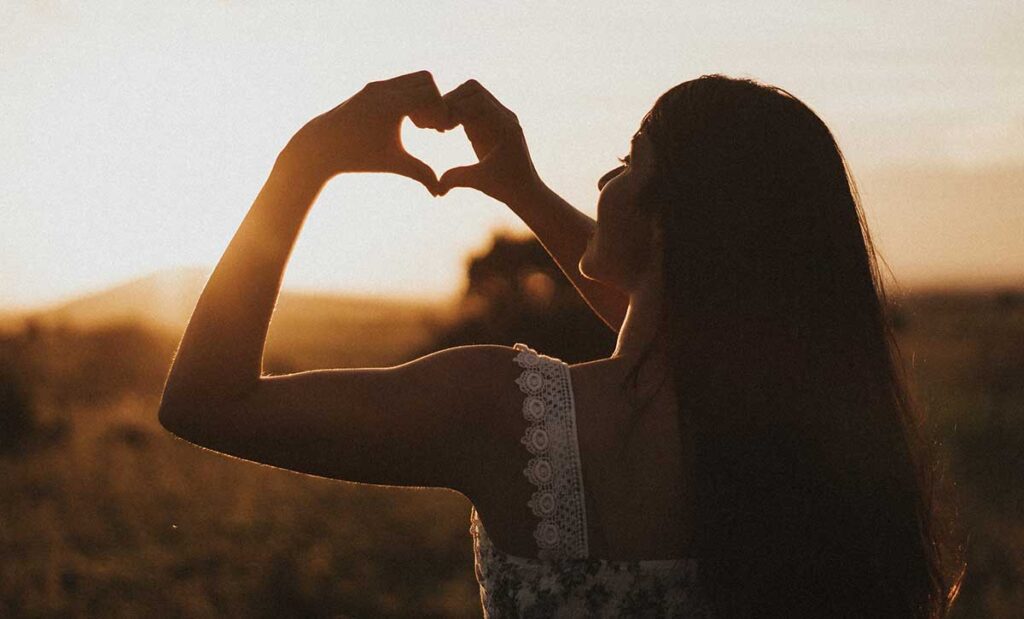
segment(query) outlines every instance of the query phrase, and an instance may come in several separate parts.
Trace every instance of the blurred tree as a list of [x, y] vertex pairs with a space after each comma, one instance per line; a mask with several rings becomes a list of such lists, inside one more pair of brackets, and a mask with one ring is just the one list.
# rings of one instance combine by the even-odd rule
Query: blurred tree
[[467, 283], [456, 322], [438, 333], [435, 339], [421, 354], [447, 347], [470, 344], [512, 344], [522, 342], [542, 353], [573, 363], [606, 357], [614, 350], [616, 334], [596, 316], [535, 237], [518, 237], [499, 232], [493, 238], [491, 247], [485, 253], [471, 257], [468, 264]]

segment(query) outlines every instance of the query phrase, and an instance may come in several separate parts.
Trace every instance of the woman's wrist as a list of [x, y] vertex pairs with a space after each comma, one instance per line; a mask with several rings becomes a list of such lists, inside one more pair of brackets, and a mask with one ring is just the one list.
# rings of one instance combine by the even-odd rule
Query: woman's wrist
[[279, 154], [274, 163], [271, 175], [277, 179], [291, 186], [317, 192], [330, 180], [325, 173], [318, 169], [315, 163], [315, 158], [303, 154], [291, 141]]
[[505, 205], [521, 217], [546, 199], [550, 197], [551, 190], [541, 178], [537, 177], [529, 181], [519, 184], [511, 194]]

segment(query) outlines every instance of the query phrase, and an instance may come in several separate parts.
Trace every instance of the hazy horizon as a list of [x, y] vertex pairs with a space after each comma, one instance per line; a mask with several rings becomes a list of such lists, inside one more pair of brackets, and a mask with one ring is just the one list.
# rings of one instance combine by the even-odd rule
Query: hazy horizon
[[[369, 3], [256, 7], [215, 4], [104, 3], [95, 7], [53, 2], [0, 6], [0, 141], [4, 180], [0, 198], [0, 287], [3, 307], [27, 308], [47, 306], [161, 270], [183, 266], [212, 269], [260, 188], [280, 148], [304, 122], [348, 97], [366, 82], [424, 68], [431, 70], [443, 91], [476, 77], [519, 115], [538, 169], [548, 183], [587, 214], [595, 215], [596, 180], [627, 149], [629, 137], [656, 96], [677, 82], [710, 72], [753, 77], [784, 87], [814, 108], [834, 131], [858, 183], [871, 231], [900, 286], [1024, 283], [1024, 38], [1024, 7], [1018, 3], [786, 4], [735, 2], [712, 6], [663, 3], [633, 8], [609, 2], [524, 8], [457, 2], [395, 7]], [[486, 248], [492, 229], [527, 230], [504, 206], [467, 189], [437, 200], [407, 179], [380, 175], [339, 176], [325, 188], [306, 223], [284, 278], [287, 290], [443, 300], [462, 289], [466, 256]], [[461, 130], [438, 136], [406, 125], [406, 147], [441, 171], [474, 159]]]

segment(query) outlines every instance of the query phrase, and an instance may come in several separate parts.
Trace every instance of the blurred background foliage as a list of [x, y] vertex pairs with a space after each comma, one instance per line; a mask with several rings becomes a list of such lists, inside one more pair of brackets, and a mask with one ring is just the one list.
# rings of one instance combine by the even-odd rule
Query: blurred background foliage
[[418, 352], [425, 354], [437, 349], [460, 345], [484, 343], [509, 345], [522, 342], [543, 353], [571, 363], [576, 363], [609, 356], [615, 348], [616, 334], [596, 316], [535, 238], [520, 238], [504, 234], [494, 236], [490, 249], [469, 259], [466, 288], [455, 320], [439, 330], [429, 345]]
[[[111, 320], [76, 323], [68, 309], [7, 320], [0, 342], [0, 550], [0, 616], [128, 615], [247, 616], [480, 616], [468, 530], [469, 504], [463, 496], [444, 490], [389, 489], [331, 481], [255, 465], [194, 448], [164, 432], [155, 421], [160, 391], [184, 322], [159, 325], [146, 321], [148, 298], [133, 288], [139, 315], [118, 311]], [[1017, 617], [1024, 606], [1024, 328], [1024, 289], [983, 291], [925, 291], [894, 297], [890, 309], [912, 388], [950, 471], [962, 533], [968, 538], [968, 569], [955, 617]], [[283, 294], [273, 321], [265, 355], [266, 370], [276, 373], [315, 368], [391, 365], [443, 347], [469, 343], [525, 344], [572, 363], [608, 355], [615, 337], [591, 312], [535, 239], [498, 235], [489, 249], [469, 260], [465, 294], [454, 307]]]

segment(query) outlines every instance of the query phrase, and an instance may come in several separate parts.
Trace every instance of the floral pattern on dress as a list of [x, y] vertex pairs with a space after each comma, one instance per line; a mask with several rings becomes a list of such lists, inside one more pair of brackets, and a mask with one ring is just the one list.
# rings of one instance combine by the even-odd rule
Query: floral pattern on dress
[[613, 561], [596, 558], [535, 559], [507, 554], [493, 545], [473, 507], [470, 531], [474, 544], [475, 569], [485, 618], [522, 617], [526, 618], [595, 617], [669, 617], [710, 619], [714, 616], [699, 592], [696, 561], [691, 559], [638, 561]]

